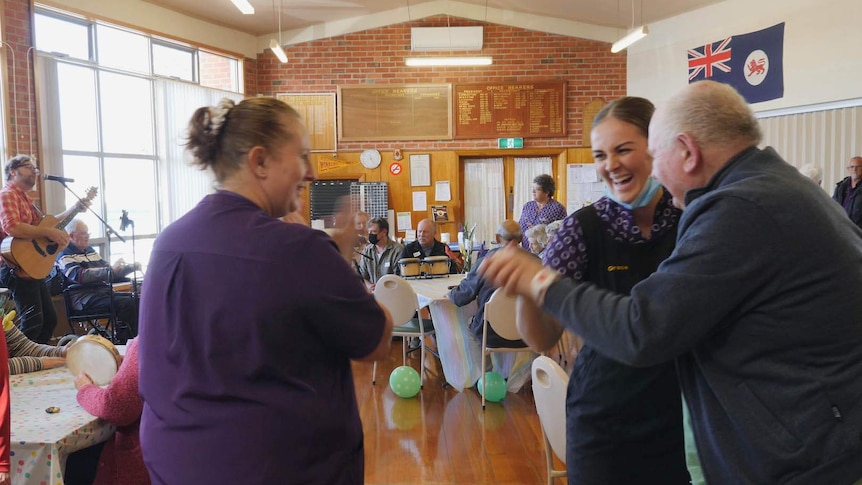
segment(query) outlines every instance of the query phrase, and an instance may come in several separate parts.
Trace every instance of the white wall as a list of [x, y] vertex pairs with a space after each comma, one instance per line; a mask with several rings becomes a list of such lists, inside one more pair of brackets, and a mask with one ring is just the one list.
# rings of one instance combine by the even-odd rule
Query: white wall
[[784, 98], [752, 105], [755, 111], [761, 111], [802, 106], [857, 98], [862, 105], [862, 0], [727, 0], [721, 3], [649, 25], [651, 34], [628, 50], [628, 94], [647, 97], [657, 104], [688, 84], [687, 50], [734, 35], [760, 30], [785, 21], [784, 58]]

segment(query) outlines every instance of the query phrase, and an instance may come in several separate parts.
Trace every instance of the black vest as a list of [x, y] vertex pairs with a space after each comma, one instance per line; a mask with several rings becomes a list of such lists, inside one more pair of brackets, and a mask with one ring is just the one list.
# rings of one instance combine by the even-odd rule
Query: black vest
[[[674, 362], [641, 368], [630, 367], [606, 357], [585, 345], [579, 354], [569, 382], [567, 401], [567, 462], [569, 482], [586, 485], [645, 484], [689, 484], [689, 475], [686, 468], [680, 393]], [[643, 243], [633, 244], [617, 241], [606, 231], [594, 206], [588, 206], [575, 213], [584, 235], [588, 260], [584, 280], [628, 296], [635, 284], [648, 277], [673, 250], [676, 238], [676, 227]]]

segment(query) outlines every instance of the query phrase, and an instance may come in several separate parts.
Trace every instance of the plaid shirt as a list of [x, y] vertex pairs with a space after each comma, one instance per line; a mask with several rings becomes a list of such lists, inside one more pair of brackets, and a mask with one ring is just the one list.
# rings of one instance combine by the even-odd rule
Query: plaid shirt
[[42, 213], [36, 208], [27, 193], [17, 186], [10, 182], [7, 183], [0, 192], [0, 240], [4, 239], [9, 235], [9, 231], [20, 223], [23, 223], [35, 225], [39, 223], [43, 217]]

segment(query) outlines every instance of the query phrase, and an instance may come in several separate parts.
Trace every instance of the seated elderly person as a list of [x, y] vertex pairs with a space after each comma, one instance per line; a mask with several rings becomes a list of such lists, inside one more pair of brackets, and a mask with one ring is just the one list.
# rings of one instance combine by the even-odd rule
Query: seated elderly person
[[8, 364], [10, 375], [33, 372], [65, 365], [66, 347], [59, 347], [51, 345], [41, 344], [34, 342], [21, 332], [15, 324], [16, 311], [12, 310], [3, 317], [3, 325], [9, 357]]
[[[448, 256], [446, 251], [447, 245], [437, 240], [436, 239], [437, 228], [435, 223], [429, 219], [422, 219], [417, 226], [417, 240], [409, 243], [405, 245], [399, 259], [406, 258], [417, 258], [421, 259], [433, 256]], [[457, 273], [457, 266], [454, 264], [450, 264], [448, 272], [453, 274]]]
[[387, 220], [383, 218], [373, 218], [368, 221], [368, 243], [363, 250], [358, 264], [359, 272], [364, 282], [370, 291], [374, 290], [376, 283], [384, 274], [396, 274], [398, 260], [403, 249], [402, 245], [398, 243], [389, 237], [389, 225]]
[[548, 242], [548, 237], [545, 224], [540, 224], [533, 226], [526, 231], [525, 235], [528, 240], [529, 246], [529, 251], [534, 254], [541, 256]]
[[552, 240], [555, 233], [559, 230], [562, 225], [563, 220], [559, 220], [546, 224], [546, 231], [547, 241], [549, 244]]
[[[460, 284], [451, 290], [448, 296], [449, 300], [457, 306], [464, 306], [476, 299], [478, 308], [469, 326], [471, 333], [481, 342], [484, 324], [484, 307], [497, 287], [482, 278], [477, 274], [483, 258], [480, 258]], [[492, 249], [484, 256], [492, 254], [509, 245], [516, 246], [521, 245], [522, 237], [520, 225], [515, 220], [504, 220], [498, 228], [495, 238], [500, 247]], [[521, 348], [526, 346], [523, 341], [519, 340], [514, 341], [505, 339], [497, 335], [489, 326], [487, 340], [488, 345], [492, 347]]]
[[[75, 219], [67, 227], [70, 237], [70, 244], [59, 254], [57, 263], [61, 272], [69, 283], [76, 284], [83, 284], [99, 282], [110, 283], [127, 280], [123, 278], [137, 269], [137, 265], [126, 265], [121, 258], [112, 268], [89, 244], [89, 234], [87, 225], [79, 219]], [[112, 296], [116, 315], [121, 325], [117, 326], [121, 341], [137, 335], [138, 312], [136, 303], [130, 294], [116, 294]], [[72, 303], [76, 311], [108, 312], [110, 307], [111, 297], [103, 292], [80, 291], [72, 295]], [[124, 332], [119, 332], [123, 328]]]

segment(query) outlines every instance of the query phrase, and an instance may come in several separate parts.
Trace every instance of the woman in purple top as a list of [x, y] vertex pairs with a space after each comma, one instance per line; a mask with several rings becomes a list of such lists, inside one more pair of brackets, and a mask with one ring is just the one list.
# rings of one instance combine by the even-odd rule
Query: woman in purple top
[[349, 264], [355, 238], [353, 231], [343, 231], [334, 238], [299, 224], [287, 224], [278, 219], [296, 209], [303, 189], [315, 177], [309, 160], [308, 136], [298, 113], [280, 100], [262, 97], [197, 109], [190, 123], [187, 145], [199, 166], [214, 171], [218, 190], [162, 232], [155, 242], [141, 303], [139, 363], [143, 407], [140, 434], [144, 460], [153, 483], [182, 484], [227, 483], [257, 484], [292, 483], [361, 484], [364, 476], [363, 438], [351, 371], [351, 360], [377, 360], [387, 355], [392, 325], [391, 316], [375, 302]]
[[[562, 204], [553, 199], [555, 192], [555, 184], [553, 179], [550, 175], [542, 174], [534, 178], [532, 191], [533, 200], [526, 203], [523, 207], [519, 223], [521, 227], [522, 234], [526, 234], [528, 229], [538, 224], [547, 224], [554, 221], [566, 218], [566, 209]], [[521, 245], [524, 249], [529, 249], [529, 241], [525, 238]]]
[[[611, 102], [595, 116], [591, 138], [596, 171], [607, 187], [607, 196], [567, 217], [547, 247], [543, 257], [543, 264], [577, 281], [588, 281], [626, 295], [636, 283], [650, 275], [673, 250], [680, 211], [672, 205], [672, 198], [651, 175], [652, 160], [647, 151], [647, 131], [654, 107], [644, 98], [626, 97]], [[566, 408], [568, 480], [581, 485], [619, 485], [632, 483], [689, 484], [690, 478], [686, 468], [681, 397], [673, 361], [649, 367], [634, 368], [615, 361], [586, 345], [579, 352], [568, 386]], [[526, 342], [538, 350], [550, 348], [559, 338], [563, 328], [559, 323], [544, 314], [529, 299], [523, 299], [519, 327]]]

